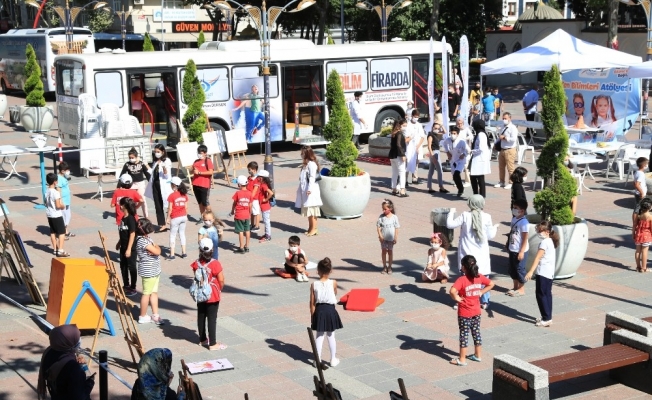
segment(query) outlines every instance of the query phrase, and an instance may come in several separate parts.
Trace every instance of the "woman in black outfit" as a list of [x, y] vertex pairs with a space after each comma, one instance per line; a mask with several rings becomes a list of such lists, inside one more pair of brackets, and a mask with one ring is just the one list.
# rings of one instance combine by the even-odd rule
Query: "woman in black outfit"
[[526, 195], [523, 186], [523, 182], [524, 182], [528, 172], [524, 167], [517, 167], [514, 171], [510, 177], [511, 182], [512, 180], [511, 196], [510, 213], [514, 203], [517, 200], [523, 200], [527, 201]]
[[406, 182], [406, 157], [405, 153], [406, 147], [406, 142], [404, 133], [407, 128], [407, 123], [405, 119], [400, 118], [395, 121], [393, 126], [389, 153], [388, 157], [390, 158], [392, 169], [392, 181], [391, 179], [392, 194], [396, 195], [399, 197], [409, 197], [405, 192]]
[[[132, 188], [137, 190], [141, 197], [144, 199], [146, 188], [151, 176], [151, 171], [149, 166], [141, 161], [137, 150], [133, 147], [128, 151], [129, 161], [125, 163], [121, 172], [120, 175], [129, 174], [132, 178]], [[140, 207], [143, 211], [143, 217], [148, 218], [148, 213], [147, 202], [143, 201]]]
[[167, 198], [173, 192], [169, 182], [172, 176], [172, 165], [170, 160], [167, 156], [165, 148], [162, 144], [156, 144], [154, 152], [155, 158], [151, 172], [151, 177], [145, 195], [153, 200], [155, 205], [157, 221], [159, 228], [158, 232], [163, 232], [168, 231], [166, 224], [166, 210], [168, 205]]

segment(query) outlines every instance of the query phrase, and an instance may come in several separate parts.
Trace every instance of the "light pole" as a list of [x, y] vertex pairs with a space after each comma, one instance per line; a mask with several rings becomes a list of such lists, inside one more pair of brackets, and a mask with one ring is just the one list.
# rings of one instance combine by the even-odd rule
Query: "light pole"
[[124, 5], [122, 5], [122, 10], [120, 11], [115, 11], [114, 9], [114, 13], [120, 18], [121, 27], [122, 45], [122, 49], [126, 51], [126, 44], [125, 46], [126, 36], [126, 26], [127, 20], [132, 12], [134, 10], [125, 11], [124, 9]]
[[314, 4], [317, 0], [293, 0], [283, 7], [273, 6], [268, 9], [265, 0], [262, 3], [262, 9], [251, 5], [243, 5], [233, 0], [222, 0], [213, 3], [214, 6], [222, 10], [232, 13], [235, 11], [229, 3], [234, 3], [239, 7], [244, 9], [255, 24], [258, 31], [261, 44], [261, 62], [264, 86], [264, 102], [265, 128], [265, 150], [264, 169], [268, 171], [273, 183], [273, 160], [271, 152], [270, 111], [269, 99], [270, 53], [270, 41], [271, 31], [279, 15], [283, 12], [291, 5], [300, 1], [296, 7], [288, 12], [292, 13], [300, 11]]
[[[638, 5], [642, 6], [645, 12], [647, 23], [647, 41], [646, 46], [647, 50], [646, 61], [652, 60], [652, 23], [651, 0], [621, 0], [619, 1], [630, 6], [634, 5]], [[649, 89], [649, 79], [645, 79], [645, 83], [643, 97], [643, 114], [647, 115], [648, 109], [648, 104], [647, 104]]]
[[344, 0], [341, 0], [340, 9], [340, 13], [341, 33], [341, 43], [344, 44], [345, 42], [345, 38], [344, 36], [345, 32], [344, 21]]
[[[64, 22], [67, 47], [69, 54], [72, 50], [73, 32], [74, 22], [79, 14], [86, 8], [92, 5], [94, 10], [96, 10], [107, 6], [107, 3], [102, 1], [92, 1], [82, 7], [70, 7], [69, 0], [66, 0], [65, 4], [65, 8], [60, 6], [53, 7], [53, 9]], [[35, 0], [25, 0], [25, 4], [35, 7], [40, 8], [41, 5]]]
[[381, 0], [381, 5], [377, 6], [373, 6], [372, 4], [365, 0], [366, 1], [361, 1], [356, 4], [358, 8], [369, 11], [374, 10], [376, 11], [380, 18], [381, 26], [381, 42], [387, 42], [387, 24], [388, 18], [393, 9], [398, 7], [400, 9], [408, 6], [412, 4], [412, 0], [398, 0], [395, 4], [391, 5], [386, 5], [385, 0]]
[[165, 34], [164, 25], [164, 0], [161, 0], [161, 20], [160, 24], [161, 36], [161, 51], [165, 51], [165, 43], [164, 32]]

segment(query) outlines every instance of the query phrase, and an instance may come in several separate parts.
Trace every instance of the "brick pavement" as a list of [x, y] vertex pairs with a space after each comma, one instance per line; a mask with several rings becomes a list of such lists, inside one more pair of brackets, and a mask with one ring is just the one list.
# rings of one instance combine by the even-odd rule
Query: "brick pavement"
[[[508, 190], [488, 188], [487, 211], [500, 226], [498, 238], [490, 243], [496, 284], [491, 307], [483, 313], [482, 330], [484, 341], [483, 361], [460, 368], [447, 363], [458, 351], [456, 316], [447, 293], [450, 285], [420, 283], [420, 273], [426, 258], [430, 209], [437, 207], [467, 208], [464, 202], [450, 196], [428, 195], [424, 184], [410, 188], [410, 198], [395, 199], [402, 228], [396, 250], [393, 276], [380, 275], [380, 251], [374, 230], [382, 199], [389, 196], [390, 167], [366, 163], [358, 164], [372, 175], [372, 197], [362, 218], [346, 221], [319, 219], [319, 236], [302, 239], [302, 247], [312, 260], [327, 256], [333, 260], [340, 295], [354, 287], [378, 287], [386, 301], [375, 313], [354, 313], [339, 309], [345, 328], [337, 332], [339, 367], [326, 370], [326, 379], [343, 392], [345, 399], [386, 399], [388, 390], [397, 390], [397, 378], [403, 378], [413, 399], [489, 398], [493, 354], [508, 353], [528, 360], [600, 345], [605, 312], [616, 310], [642, 317], [651, 315], [650, 276], [633, 272], [633, 244], [629, 234], [631, 183], [626, 190], [622, 182], [598, 176], [587, 184], [595, 190], [579, 197], [579, 215], [590, 221], [590, 241], [586, 259], [576, 277], [554, 283], [554, 325], [547, 329], [535, 328], [532, 323], [538, 312], [531, 284], [525, 297], [510, 298], [502, 294], [510, 287], [506, 255], [500, 249], [510, 216]], [[161, 314], [168, 322], [165, 326], [143, 325], [138, 326], [146, 349], [163, 345], [174, 352], [174, 371], [179, 371], [179, 360], [195, 361], [226, 356], [237, 367], [232, 371], [195, 376], [205, 398], [241, 399], [246, 391], [252, 399], [310, 399], [313, 386], [310, 347], [305, 328], [309, 324], [308, 285], [272, 276], [270, 269], [280, 265], [288, 236], [304, 232], [308, 223], [292, 209], [300, 160], [297, 149], [285, 149], [274, 155], [278, 206], [272, 210], [273, 241], [261, 245], [254, 240], [249, 254], [242, 256], [230, 252], [237, 238], [227, 217], [234, 189], [218, 181], [211, 200], [215, 210], [229, 225], [219, 253], [225, 269], [226, 285], [218, 319], [218, 339], [230, 346], [224, 351], [210, 352], [197, 346], [195, 308], [187, 292], [190, 277], [189, 260], [162, 261]], [[47, 339], [36, 324], [21, 311], [0, 300], [0, 399], [33, 399], [39, 360]], [[0, 182], [0, 195], [9, 205], [12, 220], [21, 233], [34, 267], [33, 271], [47, 299], [50, 253], [44, 212], [32, 208], [40, 193], [37, 157], [20, 159], [18, 169], [29, 177], [24, 182], [16, 177]], [[118, 238], [108, 201], [89, 200], [96, 187], [95, 180], [73, 175], [73, 230], [78, 236], [66, 244], [73, 257], [97, 257], [101, 246], [96, 231], [101, 228], [111, 243]], [[557, 398], [645, 398], [643, 394], [614, 383], [605, 373], [552, 385], [551, 392]], [[135, 380], [134, 369], [118, 328], [118, 337], [102, 334], [98, 348], [108, 350], [112, 367], [129, 382]], [[31, 145], [29, 135], [0, 123], [1, 139], [19, 145]], [[0, 290], [27, 305], [28, 299], [24, 289], [3, 278]], [[110, 377], [110, 399], [128, 399], [128, 390]], [[191, 223], [187, 230], [191, 255], [195, 252], [192, 242], [198, 226]], [[493, 163], [488, 183], [496, 183], [497, 163]], [[156, 234], [157, 243], [167, 247], [167, 234]], [[84, 346], [90, 347], [92, 336], [84, 336]], [[249, 155], [249, 160], [263, 161], [261, 155]], [[454, 247], [448, 254], [454, 264], [456, 256]], [[532, 164], [524, 163], [533, 179]], [[112, 310], [114, 325], [121, 326]], [[325, 344], [324, 359], [331, 357]], [[190, 214], [198, 216], [193, 202]], [[530, 200], [535, 192], [526, 191]]]

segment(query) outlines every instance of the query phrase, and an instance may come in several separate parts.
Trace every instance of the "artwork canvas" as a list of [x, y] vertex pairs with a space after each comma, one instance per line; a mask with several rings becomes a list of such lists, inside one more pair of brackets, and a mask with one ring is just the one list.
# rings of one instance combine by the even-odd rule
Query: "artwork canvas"
[[227, 151], [226, 145], [222, 131], [211, 131], [202, 133], [203, 142], [207, 147], [207, 155], [214, 155], [219, 153], [223, 153]]
[[192, 362], [185, 363], [189, 369], [190, 374], [194, 375], [204, 373], [219, 371], [230, 370], [234, 369], [234, 366], [225, 358], [221, 359], [211, 360], [206, 361]]
[[226, 145], [229, 154], [232, 154], [240, 152], [246, 152], [248, 147], [246, 138], [242, 129], [233, 129], [224, 133]]
[[188, 143], [178, 143], [176, 149], [177, 147], [177, 153], [179, 162], [182, 166], [187, 167], [191, 166], [197, 158], [197, 152], [198, 142], [190, 142]]

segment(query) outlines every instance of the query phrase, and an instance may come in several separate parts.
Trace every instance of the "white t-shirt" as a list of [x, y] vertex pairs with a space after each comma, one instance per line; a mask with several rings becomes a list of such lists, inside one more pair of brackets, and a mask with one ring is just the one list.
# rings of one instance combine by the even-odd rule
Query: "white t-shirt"
[[[526, 217], [519, 218], [513, 217], [511, 223], [511, 234], [509, 240], [509, 244], [508, 248], [510, 252], [520, 252], [522, 241], [522, 233], [528, 233], [529, 223]], [[529, 245], [527, 241], [524, 250], [526, 254], [529, 249]]]
[[536, 270], [536, 274], [549, 279], [553, 279], [555, 270], [556, 253], [555, 251], [554, 244], [551, 238], [546, 238], [540, 243], [539, 248], [545, 252], [543, 256], [540, 260]]
[[[284, 253], [285, 257], [285, 261], [286, 260], [291, 257], [290, 256], [291, 254], [289, 249], [286, 249]], [[306, 253], [300, 247], [297, 253], [303, 255], [305, 261], [306, 256]], [[293, 256], [296, 254], [292, 254]]]
[[[468, 155], [468, 146], [466, 142], [458, 137], [456, 141], [452, 143], [451, 150], [452, 157], [450, 161], [451, 163], [451, 172], [458, 171], [463, 171], [466, 165], [466, 158]], [[464, 156], [464, 158], [461, 157]]]
[[60, 194], [57, 190], [52, 188], [48, 188], [46, 192], [45, 203], [46, 201], [46, 214], [48, 218], [53, 218], [62, 217], [62, 210], [56, 209], [56, 201], [62, 198]]
[[[634, 180], [639, 183], [641, 187], [643, 192], [642, 196], [646, 196], [647, 192], [647, 186], [645, 174], [644, 172], [637, 170], [634, 174]], [[639, 194], [638, 190], [634, 189], [634, 194]]]

